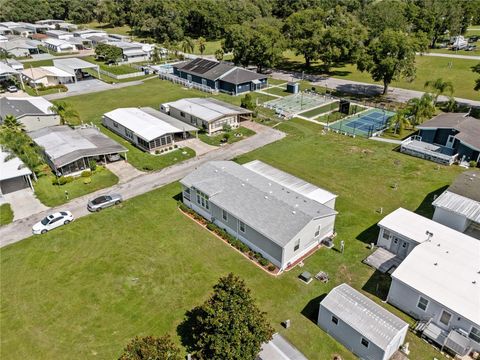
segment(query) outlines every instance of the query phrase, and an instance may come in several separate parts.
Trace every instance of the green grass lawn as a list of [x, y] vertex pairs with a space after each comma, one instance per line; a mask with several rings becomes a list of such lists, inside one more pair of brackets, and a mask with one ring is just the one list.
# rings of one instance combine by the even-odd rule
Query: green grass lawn
[[[231, 131], [230, 132], [230, 136], [228, 139], [227, 143], [234, 143], [251, 136], [255, 134], [254, 131], [244, 127], [240, 127]], [[223, 144], [222, 140], [226, 134], [222, 133], [216, 135], [210, 136], [205, 133], [199, 133], [199, 139], [208, 144], [214, 146], [219, 146]], [[242, 136], [235, 136], [240, 135]]]
[[96, 22], [90, 22], [92, 23], [83, 24], [84, 27], [90, 29], [95, 29], [102, 30], [110, 34], [117, 34], [130, 36], [131, 34], [131, 30], [130, 26], [126, 25], [118, 27], [115, 27], [109, 24], [103, 24]]
[[40, 90], [40, 88], [35, 89], [28, 85], [25, 85], [25, 91], [28, 95], [33, 96], [43, 96], [56, 93], [63, 92], [62, 89], [57, 88], [53, 88], [42, 90]]
[[0, 226], [2, 226], [8, 224], [12, 222], [14, 217], [14, 214], [11, 208], [10, 204], [6, 203], [1, 205], [0, 206]]
[[102, 61], [97, 60], [94, 56], [88, 56], [81, 59], [90, 62], [94, 64], [99, 65], [100, 69], [107, 71], [115, 75], [120, 75], [134, 73], [139, 71], [139, 70], [128, 64], [112, 65], [111, 66], [106, 64]]
[[[416, 78], [411, 82], [404, 80], [393, 82], [391, 86], [421, 91], [425, 91], [424, 85], [427, 80], [433, 80], [441, 77], [443, 80], [452, 82], [455, 90], [454, 96], [476, 100], [480, 96], [473, 89], [475, 85], [475, 76], [471, 69], [478, 61], [472, 60], [456, 59], [440, 57], [416, 56]], [[355, 65], [348, 64], [344, 66], [332, 68], [328, 75], [339, 78], [381, 85], [381, 82], [374, 82], [369, 73], [358, 71]], [[304, 61], [302, 56], [296, 56], [291, 52], [285, 52], [286, 61], [278, 67], [300, 71], [304, 70], [303, 67]], [[318, 74], [324, 73], [319, 63], [314, 63], [308, 72]], [[448, 63], [452, 64], [451, 68]]]
[[[211, 41], [206, 41], [206, 46], [203, 55], [214, 55], [216, 50], [221, 49], [221, 44], [222, 40], [213, 40]], [[194, 41], [195, 42], [194, 53], [194, 54], [201, 55], [196, 38]]]
[[23, 62], [25, 70], [27, 70], [31, 67], [49, 66], [53, 66], [53, 60], [51, 59], [47, 59], [45, 60], [37, 60], [25, 62]]
[[91, 177], [91, 182], [87, 184], [84, 183], [85, 178], [81, 177], [75, 178], [72, 182], [61, 185], [53, 185], [52, 181], [54, 177], [53, 175], [39, 177], [38, 181], [34, 183], [34, 187], [36, 196], [44, 205], [52, 207], [66, 203], [68, 201], [65, 195], [65, 191], [68, 191], [69, 196], [69, 200], [82, 196], [95, 191], [115, 185], [118, 181], [118, 177], [108, 170], [98, 165], [96, 172]]
[[286, 87], [272, 87], [272, 88], [261, 90], [270, 94], [271, 94], [279, 96], [285, 96], [292, 95], [292, 93], [287, 92]]
[[[171, 334], [176, 342], [181, 342], [176, 331], [186, 312], [205, 301], [219, 277], [232, 272], [244, 278], [260, 308], [266, 312], [274, 327], [295, 344], [309, 359], [331, 359], [335, 353], [347, 360], [355, 358], [350, 352], [331, 338], [315, 324], [320, 298], [336, 285], [346, 282], [365, 293], [375, 301], [411, 323], [411, 319], [389, 305], [381, 303], [386, 294], [389, 280], [375, 275], [373, 270], [360, 261], [370, 253], [368, 246], [378, 235], [375, 224], [384, 216], [375, 212], [376, 208], [383, 207], [386, 214], [401, 206], [431, 217], [433, 196], [440, 193], [462, 170], [456, 166], [444, 167], [392, 151], [393, 145], [333, 134], [321, 135], [322, 126], [298, 120], [281, 123], [278, 128], [289, 133], [285, 139], [240, 157], [240, 162], [259, 159], [338, 194], [337, 241], [346, 240], [345, 254], [323, 248], [306, 260], [304, 268], [297, 268], [276, 278], [265, 273], [178, 211], [174, 197], [180, 192], [180, 185], [175, 183], [127, 201], [116, 207], [79, 219], [71, 224], [41, 236], [33, 237], [2, 249], [0, 253], [1, 267], [1, 357], [10, 359], [45, 358], [65, 359], [86, 358], [110, 359], [118, 357], [128, 340], [137, 335], [154, 335]], [[412, 359], [444, 358], [421, 339], [409, 333], [407, 339], [410, 345]], [[302, 271], [315, 273], [321, 270], [329, 272], [331, 281], [325, 285], [316, 281], [306, 286], [296, 278]], [[291, 319], [291, 327], [286, 331], [279, 324], [286, 319]], [[391, 189], [394, 183], [398, 184], [398, 190]]]

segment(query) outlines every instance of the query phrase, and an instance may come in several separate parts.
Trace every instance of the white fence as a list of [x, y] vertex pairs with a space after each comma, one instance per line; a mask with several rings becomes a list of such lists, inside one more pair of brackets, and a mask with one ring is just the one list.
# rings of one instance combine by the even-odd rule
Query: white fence
[[172, 81], [172, 82], [189, 88], [192, 89], [192, 88], [198, 90], [206, 92], [213, 94], [217, 94], [219, 92], [218, 91], [209, 87], [208, 86], [192, 82], [169, 73], [159, 73], [159, 77], [160, 79]]
[[142, 71], [135, 72], [126, 74], [119, 74], [121, 75], [114, 74], [105, 70], [101, 69], [100, 68], [100, 73], [104, 75], [108, 76], [117, 80], [129, 78], [142, 76], [146, 74]]

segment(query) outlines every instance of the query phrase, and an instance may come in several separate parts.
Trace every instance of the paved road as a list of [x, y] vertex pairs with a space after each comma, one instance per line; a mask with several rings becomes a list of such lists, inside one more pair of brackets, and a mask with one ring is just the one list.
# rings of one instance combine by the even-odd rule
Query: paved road
[[[382, 93], [383, 87], [378, 85], [360, 82], [317, 75], [304, 75], [303, 78], [309, 81], [316, 86], [325, 87], [347, 93], [366, 95], [374, 96]], [[389, 100], [404, 103], [413, 98], [417, 98], [422, 96], [425, 92], [403, 89], [394, 87], [390, 87], [386, 98]], [[302, 74], [300, 73], [278, 70], [276, 70], [271, 74], [273, 78], [289, 81], [302, 79]], [[480, 107], [480, 101], [460, 98], [456, 97], [457, 102], [469, 106]], [[440, 96], [439, 101], [446, 101], [449, 99], [444, 96]]]
[[179, 180], [200, 165], [208, 161], [215, 160], [228, 160], [256, 149], [281, 139], [285, 137], [285, 133], [259, 124], [254, 124], [257, 134], [251, 137], [235, 143], [214, 150], [208, 153], [158, 171], [139, 176], [127, 182], [113, 186], [107, 190], [105, 189], [74, 199], [67, 204], [41, 212], [23, 219], [16, 221], [6, 226], [0, 227], [0, 248], [19, 241], [32, 235], [31, 230], [32, 225], [37, 222], [50, 213], [66, 209], [71, 211], [76, 218], [82, 217], [88, 215], [86, 207], [87, 201], [96, 195], [109, 191], [121, 193], [125, 199], [131, 198], [161, 187], [165, 185]]
[[452, 52], [451, 54], [449, 53], [417, 53], [417, 55], [422, 56], [441, 57], [453, 58], [460, 59], [471, 60], [475, 60], [480, 61], [480, 56], [474, 55], [462, 55], [456, 54]]

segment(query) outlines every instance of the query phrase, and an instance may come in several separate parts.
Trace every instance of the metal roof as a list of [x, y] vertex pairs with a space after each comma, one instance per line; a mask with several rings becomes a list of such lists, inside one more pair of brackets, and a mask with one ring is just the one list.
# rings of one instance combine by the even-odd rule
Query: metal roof
[[29, 133], [30, 137], [40, 146], [43, 147], [46, 154], [57, 168], [68, 164], [84, 157], [105, 155], [126, 152], [126, 148], [116, 142], [100, 132], [97, 128], [90, 127], [73, 129], [68, 126], [52, 126], [54, 127], [43, 128]]
[[98, 65], [88, 62], [78, 58], [64, 58], [60, 59], [54, 59], [53, 62], [55, 67], [57, 67], [61, 68], [65, 70], [65, 68], [69, 68], [73, 70], [89, 68], [96, 68], [99, 66]]
[[138, 136], [147, 141], [150, 141], [167, 134], [172, 134], [180, 132], [184, 132], [182, 128], [178, 128], [165, 121], [142, 110], [137, 108], [119, 108], [112, 111], [105, 113], [104, 116], [114, 121], [132, 131]]
[[199, 129], [193, 126], [157, 110], [150, 107], [141, 107], [143, 108], [139, 108], [146, 113], [155, 117], [171, 125], [176, 128], [180, 131], [188, 131], [186, 132], [195, 131], [193, 132], [199, 131]]
[[22, 97], [24, 98], [16, 97], [4, 97], [0, 99], [0, 119], [7, 115], [14, 115], [18, 119], [26, 115], [44, 115], [55, 114], [50, 108], [53, 104], [47, 100], [41, 97]]
[[[424, 234], [418, 239], [422, 242], [415, 247], [392, 274], [392, 278], [402, 282], [416, 291], [437, 302], [458, 315], [480, 325], [480, 268], [479, 263], [480, 241], [448, 227], [413, 213], [412, 217], [405, 217], [397, 212], [397, 224], [408, 232], [408, 228], [413, 227], [417, 228]], [[425, 241], [425, 234], [427, 230], [434, 234], [429, 241]]]
[[342, 321], [361, 334], [366, 339], [375, 344], [384, 351], [397, 334], [407, 328], [408, 324], [379, 305], [355, 289], [344, 283], [332, 289], [326, 297], [320, 302], [320, 312], [324, 307]]
[[226, 116], [245, 114], [249, 114], [253, 113], [249, 110], [233, 105], [211, 98], [185, 98], [172, 102], [163, 104], [164, 106], [171, 107], [192, 115], [200, 119], [209, 123]]
[[181, 180], [182, 184], [189, 187], [193, 186], [209, 196], [210, 202], [220, 207], [277, 244], [283, 247], [288, 243], [310, 222], [314, 219], [336, 215], [336, 211], [324, 205], [286, 187], [251, 170], [246, 167], [230, 161], [211, 161], [199, 167]]
[[9, 74], [18, 74], [18, 71], [14, 69], [10, 66], [9, 65], [2, 62], [0, 62], [0, 75]]
[[464, 216], [468, 219], [477, 223], [480, 223], [480, 202], [465, 197], [446, 190], [446, 191], [439, 196], [433, 203], [433, 206], [438, 207], [460, 214]]
[[324, 204], [336, 198], [338, 196], [290, 174], [280, 170], [258, 160], [255, 160], [243, 165], [245, 167], [263, 176], [305, 196], [310, 199], [318, 202]]
[[32, 174], [29, 168], [25, 166], [25, 164], [16, 156], [6, 161], [6, 158], [11, 155], [9, 152], [4, 151], [0, 149], [0, 181], [18, 177]]

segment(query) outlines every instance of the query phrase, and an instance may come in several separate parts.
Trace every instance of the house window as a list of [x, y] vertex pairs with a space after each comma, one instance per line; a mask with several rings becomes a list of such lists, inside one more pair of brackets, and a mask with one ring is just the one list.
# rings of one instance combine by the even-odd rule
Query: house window
[[387, 241], [390, 237], [390, 233], [389, 231], [384, 229], [383, 232], [382, 236], [384, 240], [385, 238]]
[[185, 113], [181, 111], [180, 114], [181, 117], [185, 117]]
[[197, 203], [204, 208], [208, 210], [209, 210], [209, 205], [208, 196], [200, 191], [198, 189], [197, 192]]
[[125, 128], [125, 134], [128, 138], [133, 139], [133, 132], [130, 130]]
[[331, 320], [335, 325], [338, 325], [338, 321], [339, 321], [337, 317], [333, 316], [332, 315]]
[[295, 243], [294, 248], [294, 252], [298, 250], [300, 246], [300, 239], [298, 239]]
[[185, 188], [184, 191], [184, 198], [190, 201], [190, 188]]
[[361, 344], [367, 348], [369, 347], [369, 341], [362, 337], [361, 340]]
[[478, 343], [480, 343], [480, 330], [478, 328], [472, 327], [472, 328], [469, 334], [469, 338], [473, 340]]
[[420, 297], [418, 303], [417, 302], [417, 307], [424, 311], [426, 311], [429, 301], [426, 299], [422, 297]]
[[228, 213], [224, 210], [222, 210], [222, 219], [226, 221], [228, 221]]
[[239, 228], [240, 232], [245, 233], [245, 224], [243, 222], [239, 221]]
[[314, 237], [317, 238], [320, 234], [320, 232], [321, 226], [318, 226], [315, 232]]
[[442, 310], [442, 314], [440, 318], [440, 322], [445, 325], [448, 326], [452, 315], [444, 310], [443, 312]]
[[118, 128], [118, 123], [114, 121], [112, 122], [113, 126], [113, 127]]

